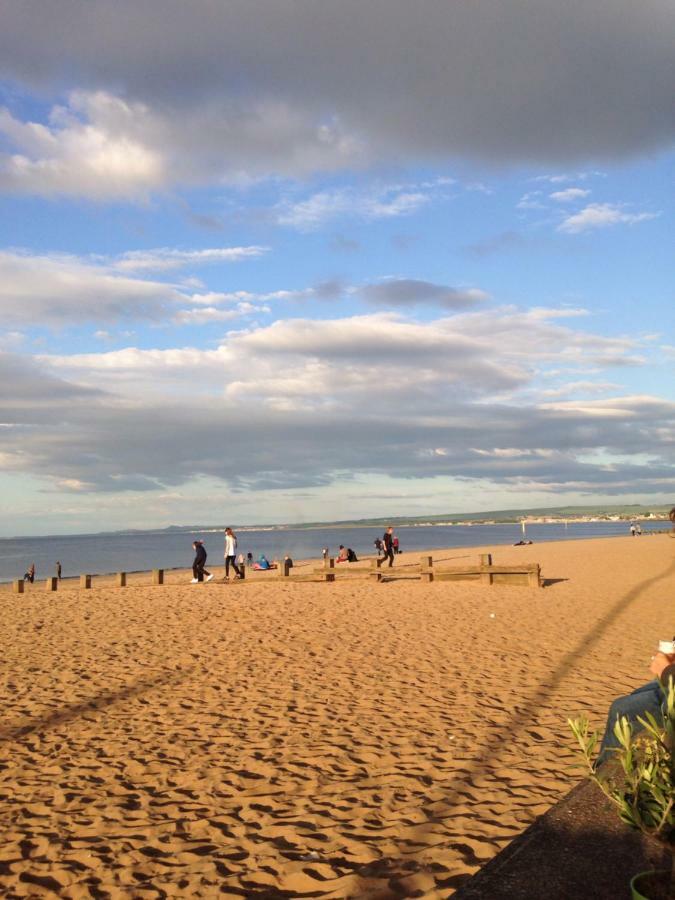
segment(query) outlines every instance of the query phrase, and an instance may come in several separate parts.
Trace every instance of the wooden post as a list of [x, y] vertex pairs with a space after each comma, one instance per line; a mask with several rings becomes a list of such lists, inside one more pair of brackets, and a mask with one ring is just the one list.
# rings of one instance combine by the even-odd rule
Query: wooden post
[[91, 574], [81, 574], [80, 577], [79, 585], [81, 589], [91, 589]]
[[[491, 554], [480, 554], [480, 566], [481, 570], [484, 568], [492, 565], [492, 558]], [[493, 584], [493, 577], [491, 572], [481, 571], [480, 577], [481, 583], [489, 584], [489, 585]]]
[[421, 556], [420, 559], [421, 580], [428, 583], [433, 582], [434, 578], [433, 565], [433, 556]]
[[46, 579], [45, 585], [45, 589], [50, 592], [53, 592], [57, 591], [58, 583], [58, 578], [54, 576]]
[[127, 572], [119, 572], [116, 576], [116, 583], [117, 587], [126, 587], [127, 583]]
[[157, 585], [164, 585], [164, 569], [152, 569], [152, 584]]
[[382, 578], [381, 565], [384, 558], [373, 558], [371, 562], [371, 568], [370, 579], [376, 582], [381, 582]]
[[290, 575], [290, 566], [289, 561], [285, 559], [279, 563], [279, 576], [282, 578], [288, 578]]
[[335, 562], [334, 558], [330, 557], [326, 557], [324, 560], [324, 567], [323, 580], [327, 582], [335, 582]]
[[240, 578], [241, 580], [245, 580], [246, 576], [246, 566], [245, 562], [238, 565], [240, 573]]
[[537, 588], [541, 587], [540, 568], [538, 564], [536, 567], [531, 569], [528, 575], [528, 586]]
[[24, 593], [24, 579], [17, 579], [13, 581], [13, 593], [22, 594]]

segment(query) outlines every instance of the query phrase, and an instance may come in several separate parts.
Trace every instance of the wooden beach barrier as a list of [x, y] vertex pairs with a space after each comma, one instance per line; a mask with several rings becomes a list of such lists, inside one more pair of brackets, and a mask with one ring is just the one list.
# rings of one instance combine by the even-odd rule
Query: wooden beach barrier
[[537, 563], [517, 565], [494, 565], [491, 554], [481, 554], [478, 566], [453, 567], [434, 574], [438, 580], [478, 580], [482, 583], [491, 585], [496, 583], [521, 584], [538, 588], [542, 586], [540, 567]]
[[92, 576], [89, 574], [81, 574], [80, 576], [79, 585], [81, 589], [91, 589], [92, 581]]
[[[541, 587], [540, 567], [537, 563], [518, 565], [494, 565], [491, 554], [480, 554], [478, 564], [440, 569], [434, 566], [433, 557], [428, 555], [421, 556], [418, 564], [406, 564], [406, 570], [414, 569], [419, 565], [420, 580], [424, 582], [459, 580], [471, 580], [490, 585], [497, 583], [523, 584], [532, 587]], [[385, 575], [381, 566], [387, 557], [371, 559], [370, 579], [380, 583]], [[391, 569], [387, 568], [387, 572], [394, 576], [400, 571], [399, 567]]]
[[24, 593], [24, 579], [15, 579], [12, 584], [13, 593], [20, 594]]
[[51, 576], [46, 579], [45, 584], [45, 589], [49, 592], [53, 592], [57, 591], [58, 587], [58, 578], [55, 576]]
[[164, 569], [152, 569], [152, 585], [164, 585]]
[[127, 572], [120, 572], [116, 574], [116, 587], [126, 587], [127, 583]]

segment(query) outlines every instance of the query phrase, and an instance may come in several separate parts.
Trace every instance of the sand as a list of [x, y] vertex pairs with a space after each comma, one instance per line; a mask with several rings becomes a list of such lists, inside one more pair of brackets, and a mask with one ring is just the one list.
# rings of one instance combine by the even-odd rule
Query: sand
[[[600, 727], [611, 699], [648, 679], [647, 663], [657, 641], [674, 633], [675, 542], [660, 535], [491, 548], [496, 561], [540, 562], [545, 588], [453, 582], [422, 583], [401, 577], [377, 585], [353, 576], [336, 584], [282, 583], [269, 575], [235, 584], [189, 585], [185, 573], [172, 573], [165, 587], [146, 585], [140, 575], [126, 590], [106, 586], [48, 594], [36, 584], [22, 596], [1, 592], [0, 895], [8, 897], [239, 897], [346, 898], [445, 897], [572, 787], [577, 779], [566, 718], [584, 711]], [[463, 549], [433, 554], [461, 566], [481, 552]]]

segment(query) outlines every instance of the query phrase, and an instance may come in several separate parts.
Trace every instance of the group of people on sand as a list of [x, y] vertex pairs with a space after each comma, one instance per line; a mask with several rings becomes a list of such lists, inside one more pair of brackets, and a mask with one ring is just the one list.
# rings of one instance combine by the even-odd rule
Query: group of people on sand
[[394, 556], [402, 553], [398, 536], [394, 535], [393, 531], [393, 527], [389, 526], [381, 539], [379, 537], [374, 540], [374, 545], [376, 549], [378, 557], [383, 556], [385, 560], [388, 559], [388, 565], [390, 568], [393, 564]]
[[[222, 582], [230, 582], [230, 568], [233, 573], [233, 580], [240, 580], [244, 578], [244, 569], [261, 570], [278, 569], [277, 561], [270, 562], [264, 554], [260, 554], [255, 562], [252, 553], [248, 552], [245, 557], [242, 553], [237, 554], [238, 541], [236, 535], [231, 527], [227, 527], [225, 531], [224, 548], [224, 564], [225, 570]], [[192, 545], [195, 553], [192, 566], [192, 572], [193, 576], [191, 580], [193, 584], [212, 581], [215, 575], [206, 569], [207, 553], [203, 540], [195, 540]], [[283, 561], [287, 568], [293, 568], [293, 560], [287, 555]]]
[[[378, 558], [384, 556], [385, 560], [389, 560], [389, 567], [393, 565], [394, 556], [402, 552], [400, 549], [399, 538], [393, 534], [393, 527], [389, 526], [386, 530], [382, 538], [376, 538], [373, 543], [376, 549]], [[353, 549], [340, 544], [338, 550], [338, 554], [336, 558], [336, 563], [350, 563], [359, 561], [356, 553]], [[329, 548], [325, 546], [322, 550], [322, 556], [325, 561], [329, 556]]]

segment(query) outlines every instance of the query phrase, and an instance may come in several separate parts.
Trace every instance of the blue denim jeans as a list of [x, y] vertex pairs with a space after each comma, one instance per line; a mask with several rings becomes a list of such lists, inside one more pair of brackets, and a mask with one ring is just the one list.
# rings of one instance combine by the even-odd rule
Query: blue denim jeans
[[605, 732], [601, 744], [596, 766], [604, 762], [613, 755], [609, 751], [620, 746], [613, 731], [617, 718], [626, 717], [635, 730], [639, 730], [643, 727], [637, 721], [638, 717], [644, 718], [648, 711], [658, 717], [664, 698], [664, 693], [659, 680], [654, 680], [636, 689], [630, 694], [620, 697], [613, 701], [609, 710]]

